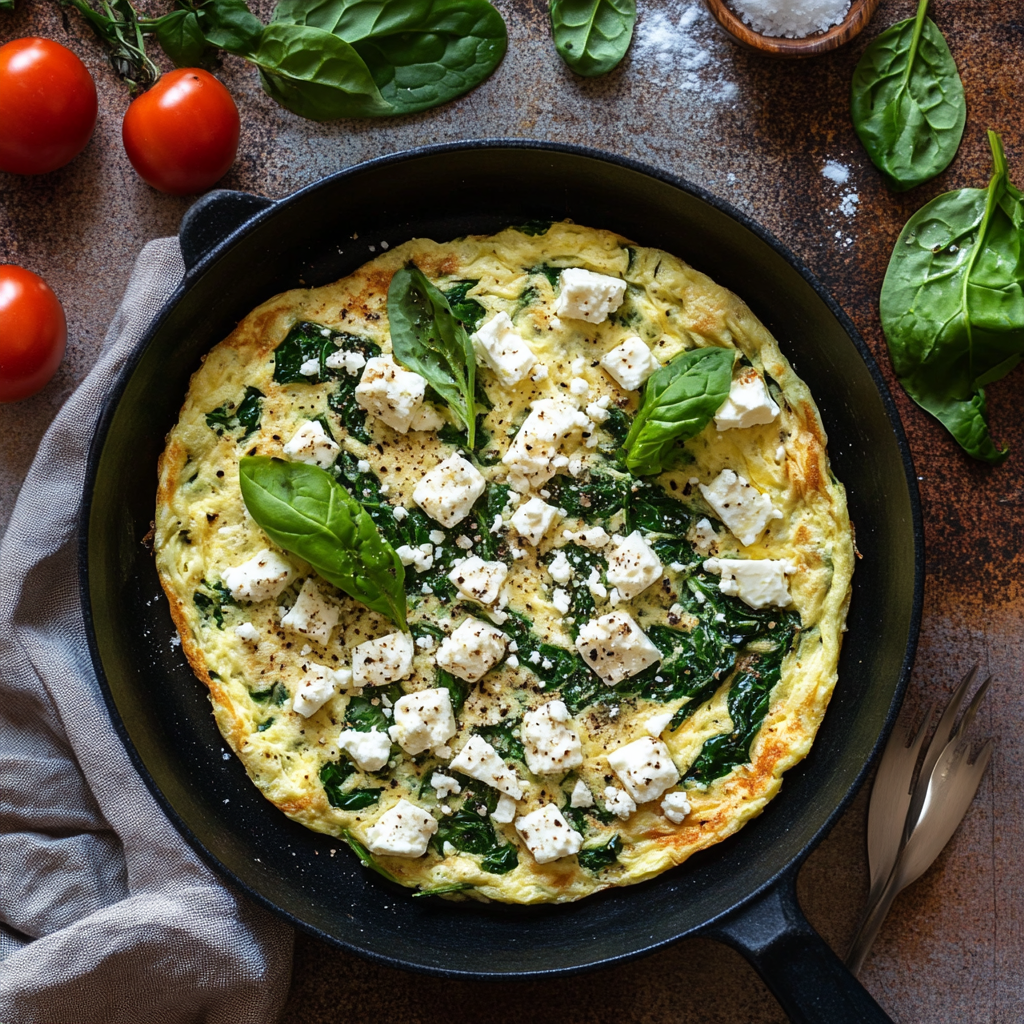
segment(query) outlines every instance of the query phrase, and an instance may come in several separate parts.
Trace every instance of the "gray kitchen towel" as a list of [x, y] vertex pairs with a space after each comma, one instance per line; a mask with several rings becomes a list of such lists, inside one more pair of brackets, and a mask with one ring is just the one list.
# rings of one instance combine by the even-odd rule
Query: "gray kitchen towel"
[[44, 437], [21, 492], [0, 551], [0, 1023], [11, 1024], [170, 1024], [263, 1022], [277, 1020], [290, 983], [293, 934], [287, 926], [218, 879], [193, 853], [160, 809], [132, 765], [111, 724], [89, 657], [78, 594], [76, 529], [88, 449], [100, 407], [116, 375], [151, 320], [182, 278], [183, 267], [177, 238], [154, 240], [143, 249], [96, 366], [67, 402]]

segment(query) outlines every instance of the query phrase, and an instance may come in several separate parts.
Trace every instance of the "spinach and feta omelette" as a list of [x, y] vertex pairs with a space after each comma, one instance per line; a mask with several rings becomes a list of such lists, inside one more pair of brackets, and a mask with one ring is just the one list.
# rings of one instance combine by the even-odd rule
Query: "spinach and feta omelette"
[[807, 754], [833, 689], [853, 567], [853, 544], [843, 488], [830, 471], [822, 426], [808, 390], [742, 301], [671, 255], [572, 223], [532, 224], [443, 244], [417, 239], [390, 250], [335, 285], [279, 294], [258, 308], [204, 359], [161, 459], [155, 546], [158, 568], [187, 657], [210, 694], [219, 729], [262, 793], [288, 816], [346, 842], [366, 865], [424, 894], [529, 903], [566, 901], [654, 876], [736, 831], [778, 792], [783, 772]]

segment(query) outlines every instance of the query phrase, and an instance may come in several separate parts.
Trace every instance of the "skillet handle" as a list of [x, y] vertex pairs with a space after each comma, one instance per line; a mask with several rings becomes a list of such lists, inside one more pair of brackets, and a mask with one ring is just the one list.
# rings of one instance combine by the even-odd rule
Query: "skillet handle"
[[223, 189], [212, 191], [202, 196], [186, 211], [179, 228], [180, 246], [185, 267], [188, 272], [220, 243], [254, 216], [274, 203], [272, 199], [247, 193]]
[[705, 933], [739, 951], [757, 971], [794, 1024], [894, 1024], [889, 1017], [806, 920], [796, 898], [796, 874], [794, 870], [788, 873], [744, 907], [711, 926]]

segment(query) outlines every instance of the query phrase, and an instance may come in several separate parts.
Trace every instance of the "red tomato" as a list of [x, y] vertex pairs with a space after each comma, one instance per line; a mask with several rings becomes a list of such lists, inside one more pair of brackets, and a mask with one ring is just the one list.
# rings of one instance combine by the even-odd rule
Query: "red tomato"
[[49, 39], [30, 37], [11, 41], [0, 47], [0, 170], [21, 174], [43, 174], [64, 166], [80, 153], [91, 137], [97, 117], [97, 95], [92, 77], [77, 56], [65, 47]]
[[201, 69], [178, 69], [162, 76], [155, 86], [132, 102], [123, 118], [122, 135], [127, 154], [134, 168], [145, 181], [158, 190], [175, 195], [191, 194], [208, 189], [228, 171], [235, 159], [240, 129], [238, 110], [228, 90], [212, 75]]
[[14, 265], [0, 265], [0, 402], [18, 401], [34, 394], [46, 385], [57, 370], [66, 349], [67, 332], [65, 315], [61, 303], [43, 279], [30, 271]]

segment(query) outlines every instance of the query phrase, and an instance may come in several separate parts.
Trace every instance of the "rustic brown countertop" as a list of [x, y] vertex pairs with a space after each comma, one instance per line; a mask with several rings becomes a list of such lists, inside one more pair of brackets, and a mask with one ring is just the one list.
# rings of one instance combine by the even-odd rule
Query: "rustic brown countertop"
[[[579, 80], [561, 65], [548, 39], [545, 4], [538, 0], [496, 0], [510, 27], [510, 52], [496, 74], [477, 91], [436, 111], [388, 121], [312, 124], [281, 110], [261, 93], [253, 69], [231, 58], [221, 74], [236, 97], [244, 120], [239, 160], [221, 185], [279, 197], [327, 173], [379, 155], [439, 141], [502, 136], [574, 142], [633, 157], [696, 182], [758, 220], [811, 268], [851, 316], [892, 382], [877, 314], [877, 295], [895, 236], [912, 211], [942, 190], [988, 183], [987, 127], [1002, 131], [1013, 178], [1024, 186], [1024, 139], [1019, 102], [1024, 56], [1024, 14], [1018, 4], [981, 0], [938, 1], [933, 12], [959, 63], [968, 98], [968, 123], [960, 153], [947, 173], [907, 195], [889, 194], [857, 142], [847, 111], [852, 70], [868, 38], [916, 8], [912, 0], [885, 0], [865, 35], [840, 52], [806, 62], [779, 62], [739, 50], [719, 32], [698, 0], [643, 0], [634, 44], [623, 65], [601, 80]], [[1013, 1024], [1024, 1019], [1024, 820], [1021, 673], [1024, 650], [1024, 406], [1018, 397], [1024, 370], [988, 390], [995, 436], [1015, 449], [1004, 466], [993, 470], [965, 459], [940, 427], [895, 390], [919, 477], [926, 526], [927, 576], [923, 629], [907, 706], [942, 697], [975, 660], [994, 674], [997, 682], [979, 717], [978, 730], [998, 740], [992, 766], [964, 823], [933, 869], [897, 901], [862, 975], [867, 988], [897, 1021]], [[98, 82], [101, 118], [88, 149], [66, 169], [35, 179], [0, 174], [0, 261], [18, 263], [44, 275], [65, 304], [70, 330], [69, 354], [52, 384], [32, 400], [0, 409], [0, 533], [10, 517], [20, 484], [51, 418], [92, 365], [135, 258], [146, 239], [174, 233], [189, 201], [157, 194], [135, 176], [120, 145], [120, 120], [128, 98], [90, 34], [75, 17], [67, 34], [55, 1], [20, 0], [16, 14], [0, 14], [0, 42], [35, 33], [56, 38], [80, 54]], [[509, 1021], [758, 1024], [785, 1020], [772, 996], [738, 954], [709, 941], [691, 940], [632, 964], [576, 978], [519, 984], [450, 982], [384, 969], [301, 936], [297, 942], [293, 988], [283, 1018], [289, 1024], [386, 1020], [395, 1024]], [[868, 887], [864, 844], [866, 792], [862, 793], [802, 870], [798, 892], [809, 919], [838, 952], [845, 951]]]

